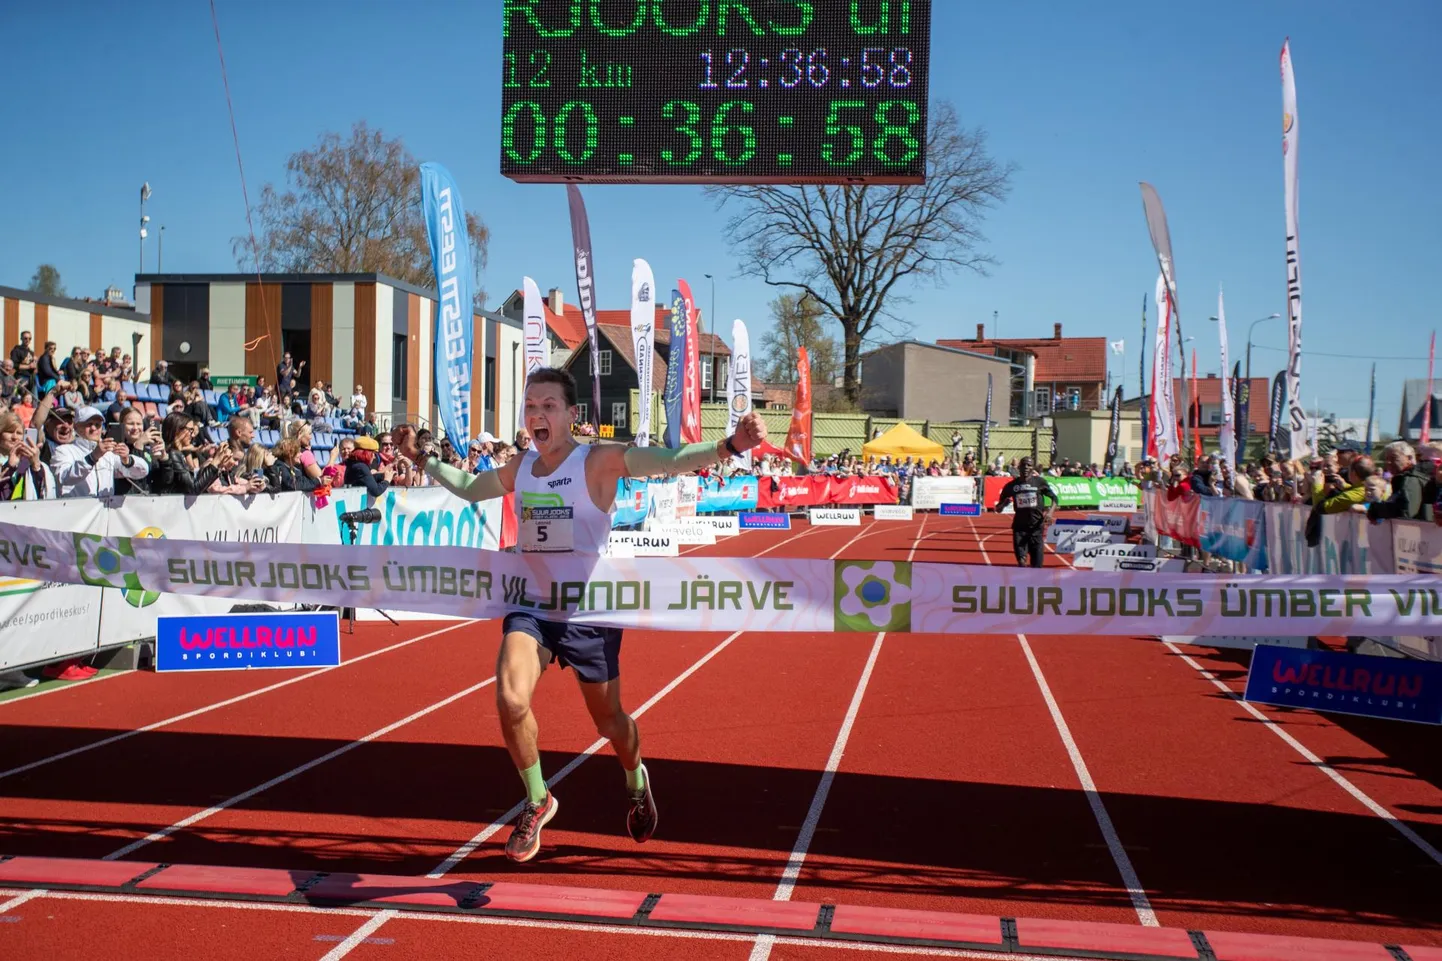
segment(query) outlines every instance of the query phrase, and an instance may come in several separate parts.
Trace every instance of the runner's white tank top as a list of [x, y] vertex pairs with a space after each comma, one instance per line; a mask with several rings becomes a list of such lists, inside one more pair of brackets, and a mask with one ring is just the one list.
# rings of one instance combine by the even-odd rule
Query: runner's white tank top
[[608, 540], [611, 529], [611, 515], [595, 506], [587, 489], [585, 467], [590, 445], [578, 444], [552, 474], [537, 477], [533, 472], [539, 463], [539, 455], [533, 448], [524, 455], [516, 477], [514, 502], [518, 525], [517, 549], [522, 552], [601, 554]]

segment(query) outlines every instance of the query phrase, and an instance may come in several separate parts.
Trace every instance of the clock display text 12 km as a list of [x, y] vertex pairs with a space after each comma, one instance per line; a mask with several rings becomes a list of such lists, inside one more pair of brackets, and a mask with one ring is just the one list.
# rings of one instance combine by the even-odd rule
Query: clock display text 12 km
[[521, 182], [921, 183], [925, 173], [931, 0], [503, 0], [501, 172]]

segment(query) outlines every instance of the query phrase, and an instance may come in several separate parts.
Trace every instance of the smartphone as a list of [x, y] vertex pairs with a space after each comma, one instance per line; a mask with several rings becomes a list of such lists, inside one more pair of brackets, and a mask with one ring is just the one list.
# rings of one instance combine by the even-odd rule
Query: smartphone
[[108, 425], [105, 432], [105, 436], [109, 439], [117, 443], [124, 443], [125, 439], [123, 426], [118, 423]]

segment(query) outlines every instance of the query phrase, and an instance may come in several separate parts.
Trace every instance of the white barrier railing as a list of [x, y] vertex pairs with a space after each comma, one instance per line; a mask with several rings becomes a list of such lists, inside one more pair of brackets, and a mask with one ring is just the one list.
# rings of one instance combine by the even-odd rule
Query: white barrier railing
[[[373, 506], [382, 512], [379, 522], [357, 526], [358, 542], [373, 545], [467, 546], [494, 550], [500, 546], [501, 500], [471, 504], [438, 487], [392, 488], [377, 500], [358, 488], [336, 489], [325, 507], [317, 508], [307, 493], [248, 496], [205, 495], [200, 497], [158, 496], [0, 503], [0, 520], [55, 530], [111, 536], [155, 537], [214, 542], [252, 541], [287, 544], [349, 544], [340, 515]], [[223, 599], [57, 584], [0, 577], [0, 671], [91, 654], [98, 650], [154, 636], [160, 616], [225, 613], [235, 605]], [[15, 549], [13, 545], [0, 544], [0, 551]]]

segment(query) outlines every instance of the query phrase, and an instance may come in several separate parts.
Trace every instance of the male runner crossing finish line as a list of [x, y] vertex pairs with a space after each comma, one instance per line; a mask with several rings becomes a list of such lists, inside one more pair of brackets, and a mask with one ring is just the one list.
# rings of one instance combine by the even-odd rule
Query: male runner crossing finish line
[[[1008, 502], [1014, 502], [1013, 538], [1014, 552], [1019, 566], [1042, 567], [1046, 534], [1052, 518], [1052, 510], [1059, 505], [1059, 499], [1041, 475], [1033, 473], [1031, 458], [1025, 456], [1018, 464], [1019, 475], [1005, 485], [999, 496], [995, 511], [1000, 512]], [[1041, 507], [1044, 499], [1050, 499], [1051, 508]]]
[[[634, 476], [673, 475], [712, 465], [756, 447], [767, 437], [764, 423], [755, 411], [742, 418], [732, 436], [717, 442], [687, 445], [677, 449], [578, 444], [571, 434], [578, 412], [576, 385], [569, 372], [544, 367], [530, 374], [524, 396], [524, 422], [533, 444], [525, 454], [494, 470], [474, 475], [438, 461], [409, 424], [392, 431], [401, 452], [443, 486], [472, 503], [515, 493], [519, 551], [538, 553], [574, 553], [599, 556], [608, 541], [618, 480]], [[496, 695], [501, 729], [509, 752], [526, 788], [527, 801], [506, 845], [507, 856], [520, 863], [532, 859], [540, 849], [542, 828], [557, 814], [558, 802], [543, 778], [537, 743], [538, 726], [531, 709], [532, 698], [544, 668], [553, 661], [574, 668], [584, 701], [600, 735], [609, 740], [623, 766], [630, 803], [627, 819], [628, 834], [640, 844], [653, 836], [658, 815], [648, 774], [641, 758], [638, 727], [621, 705], [619, 658], [622, 630], [544, 620], [528, 612], [507, 613], [497, 667]]]

